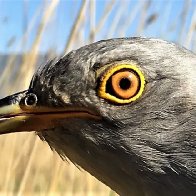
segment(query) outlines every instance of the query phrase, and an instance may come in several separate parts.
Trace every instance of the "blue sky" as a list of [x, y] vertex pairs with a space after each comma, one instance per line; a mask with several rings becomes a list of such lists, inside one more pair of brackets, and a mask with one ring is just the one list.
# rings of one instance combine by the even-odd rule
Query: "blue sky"
[[[37, 28], [40, 23], [44, 9], [50, 1], [30, 0], [0, 0], [0, 53], [6, 53], [15, 52], [19, 53], [30, 50], [32, 43], [36, 36]], [[152, 0], [146, 14], [146, 19], [150, 18], [153, 14], [157, 15], [157, 19], [150, 25], [146, 26], [145, 31], [137, 33], [141, 21], [142, 11], [141, 6], [132, 23], [126, 30], [125, 36], [134, 36], [139, 35], [149, 37], [158, 37], [169, 40], [179, 42], [179, 34], [181, 30], [181, 22], [180, 22], [182, 11], [185, 5], [184, 0]], [[74, 21], [81, 4], [81, 0], [61, 0], [50, 22], [45, 30], [41, 43], [40, 52], [44, 53], [52, 48], [58, 52], [62, 52]], [[121, 17], [112, 37], [120, 37], [120, 31], [130, 18], [133, 11], [139, 4], [144, 4], [145, 0], [139, 1], [117, 0], [107, 20], [96, 37], [96, 40], [105, 39], [108, 32], [118, 11], [124, 2], [125, 5]], [[96, 2], [96, 19], [95, 24], [98, 24], [103, 12], [105, 5], [110, 1], [98, 0]], [[189, 12], [184, 25], [184, 34], [186, 34], [186, 29], [189, 29], [191, 20], [196, 4], [196, 2], [193, 0], [189, 8]], [[36, 15], [36, 19], [33, 26], [24, 45], [21, 44], [21, 40], [25, 31], [32, 22]], [[88, 37], [89, 31], [89, 19], [86, 19], [85, 36]], [[88, 17], [88, 9], [87, 7], [86, 13], [86, 17]]]

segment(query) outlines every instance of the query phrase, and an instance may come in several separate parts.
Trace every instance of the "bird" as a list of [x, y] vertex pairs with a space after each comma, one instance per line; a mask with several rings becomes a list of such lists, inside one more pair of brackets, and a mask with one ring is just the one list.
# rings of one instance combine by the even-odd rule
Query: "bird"
[[64, 159], [68, 159], [76, 165], [87, 171], [120, 195], [127, 196], [171, 196], [175, 195], [182, 196], [196, 196], [196, 55], [192, 52], [177, 44], [154, 38], [130, 37], [132, 38], [115, 38], [96, 42], [72, 51], [60, 58], [48, 61], [45, 65], [38, 68], [33, 77], [27, 90], [0, 99], [0, 134], [5, 134], [15, 132], [33, 131]]

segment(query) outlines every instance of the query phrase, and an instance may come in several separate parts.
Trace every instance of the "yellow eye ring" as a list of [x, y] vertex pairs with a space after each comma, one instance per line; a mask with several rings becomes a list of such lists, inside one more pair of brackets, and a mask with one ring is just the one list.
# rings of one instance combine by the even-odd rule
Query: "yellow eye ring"
[[103, 75], [100, 79], [100, 85], [98, 89], [98, 94], [100, 97], [119, 104], [124, 104], [132, 102], [138, 99], [142, 94], [144, 90], [145, 84], [145, 78], [143, 74], [137, 66], [128, 64], [121, 64], [112, 67], [107, 71]]

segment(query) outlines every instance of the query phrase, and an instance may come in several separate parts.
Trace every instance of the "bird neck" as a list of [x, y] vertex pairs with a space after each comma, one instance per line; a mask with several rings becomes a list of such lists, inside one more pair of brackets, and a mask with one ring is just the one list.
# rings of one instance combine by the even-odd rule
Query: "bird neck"
[[[135, 172], [137, 169], [133, 168], [127, 172], [126, 167], [126, 160], [122, 159], [124, 158], [118, 156], [122, 153], [115, 151], [107, 150], [107, 147], [103, 146], [95, 146], [92, 142], [88, 142], [77, 135], [67, 134], [63, 131], [59, 129], [59, 130], [43, 132], [38, 134], [43, 140], [47, 141], [50, 146], [59, 154], [63, 157], [68, 157], [73, 163], [78, 165], [105, 184], [115, 191], [121, 195], [126, 195], [143, 196], [144, 194], [142, 189], [142, 185], [140, 180]], [[60, 141], [56, 142], [57, 135], [61, 135]]]

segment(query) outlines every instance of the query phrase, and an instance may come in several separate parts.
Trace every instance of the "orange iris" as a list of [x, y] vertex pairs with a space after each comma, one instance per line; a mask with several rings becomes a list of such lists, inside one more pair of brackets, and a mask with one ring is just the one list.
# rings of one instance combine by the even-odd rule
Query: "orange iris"
[[140, 86], [140, 81], [136, 73], [129, 71], [122, 71], [117, 73], [112, 76], [112, 87], [114, 91], [115, 94], [119, 97], [124, 99], [128, 99], [132, 97], [137, 93]]

